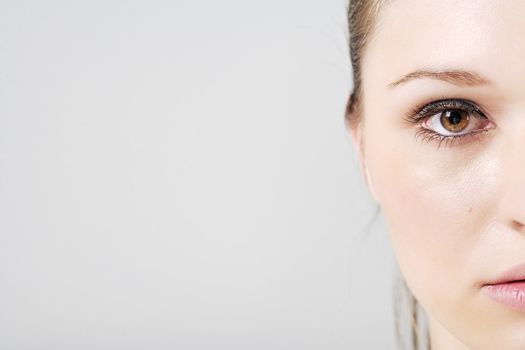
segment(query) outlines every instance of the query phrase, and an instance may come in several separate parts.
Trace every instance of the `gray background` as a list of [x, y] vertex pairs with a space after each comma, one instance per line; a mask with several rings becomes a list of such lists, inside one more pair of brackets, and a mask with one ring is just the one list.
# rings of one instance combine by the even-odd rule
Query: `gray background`
[[395, 348], [391, 295], [394, 260], [381, 216], [368, 233], [365, 228], [376, 207], [360, 177], [354, 151], [343, 124], [344, 103], [352, 84], [346, 43], [345, 0], [192, 1], [35, 1], [0, 1], [0, 349], [386, 349]]

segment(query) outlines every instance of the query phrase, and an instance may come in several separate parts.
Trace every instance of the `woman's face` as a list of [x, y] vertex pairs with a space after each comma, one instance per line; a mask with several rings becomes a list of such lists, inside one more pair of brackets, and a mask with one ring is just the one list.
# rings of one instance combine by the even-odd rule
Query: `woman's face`
[[[391, 0], [381, 11], [376, 28], [362, 60], [363, 116], [361, 134], [354, 133], [355, 140], [362, 140], [363, 163], [368, 172], [370, 190], [382, 208], [398, 263], [409, 287], [429, 315], [433, 334], [439, 334], [442, 349], [506, 349], [525, 349], [525, 313], [494, 301], [480, 287], [517, 264], [525, 261], [525, 0]], [[424, 106], [434, 101], [455, 99], [428, 106], [421, 114], [420, 124], [408, 121]]]

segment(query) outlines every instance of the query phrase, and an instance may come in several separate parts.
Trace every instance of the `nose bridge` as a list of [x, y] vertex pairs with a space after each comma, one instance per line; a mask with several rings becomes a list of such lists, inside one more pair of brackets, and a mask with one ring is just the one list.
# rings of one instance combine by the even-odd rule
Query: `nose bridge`
[[500, 153], [501, 160], [500, 164], [502, 168], [500, 174], [502, 177], [500, 180], [502, 184], [502, 198], [500, 204], [500, 209], [505, 213], [505, 217], [514, 225], [518, 225], [525, 233], [525, 112], [520, 121], [513, 126], [507, 133], [504, 144]]

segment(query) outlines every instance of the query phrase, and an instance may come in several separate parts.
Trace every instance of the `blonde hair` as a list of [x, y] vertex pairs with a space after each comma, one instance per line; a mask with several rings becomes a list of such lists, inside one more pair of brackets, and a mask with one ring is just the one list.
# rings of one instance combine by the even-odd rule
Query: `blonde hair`
[[[363, 117], [361, 71], [362, 56], [375, 28], [379, 11], [390, 0], [349, 0], [348, 11], [349, 46], [353, 77], [353, 90], [350, 95], [347, 104], [345, 117], [349, 126], [354, 129], [361, 122]], [[425, 312], [409, 289], [402, 275], [398, 273], [394, 290], [394, 309], [396, 334], [399, 348], [409, 350], [430, 349], [430, 341], [428, 325]], [[407, 340], [405, 333], [410, 334]]]

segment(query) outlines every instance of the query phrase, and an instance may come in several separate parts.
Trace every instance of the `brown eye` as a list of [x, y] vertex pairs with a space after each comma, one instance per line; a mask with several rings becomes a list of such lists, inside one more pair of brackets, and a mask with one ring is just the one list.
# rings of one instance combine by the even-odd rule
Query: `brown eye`
[[435, 140], [439, 141], [439, 145], [446, 141], [454, 141], [467, 136], [473, 136], [489, 130], [496, 127], [481, 108], [475, 103], [468, 100], [460, 99], [442, 99], [427, 104], [422, 107], [417, 107], [407, 114], [405, 120], [417, 125], [416, 138], [423, 135], [426, 140]]
[[489, 119], [475, 110], [474, 111], [464, 108], [444, 107], [441, 111], [437, 111], [431, 116], [426, 118], [421, 125], [425, 128], [441, 136], [450, 137], [459, 136], [489, 128], [493, 125]]
[[442, 112], [440, 117], [440, 121], [443, 127], [448, 131], [453, 133], [462, 131], [468, 126], [470, 117], [468, 112], [463, 110], [447, 110]]

